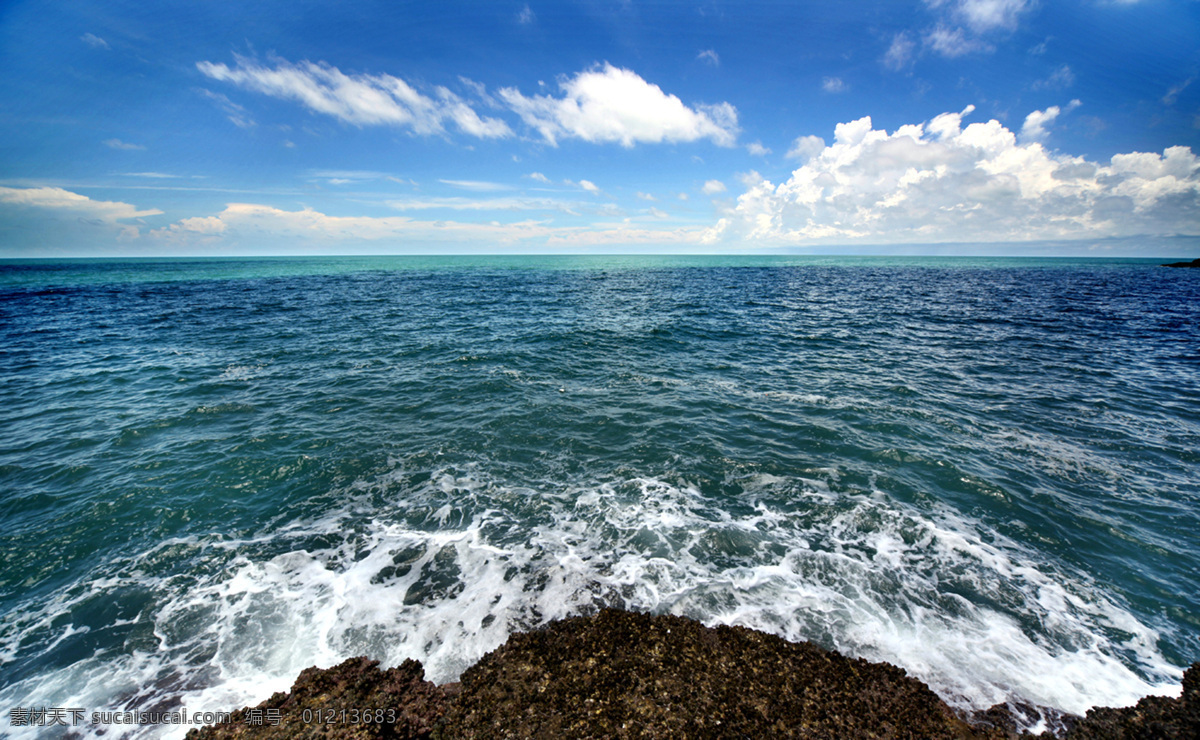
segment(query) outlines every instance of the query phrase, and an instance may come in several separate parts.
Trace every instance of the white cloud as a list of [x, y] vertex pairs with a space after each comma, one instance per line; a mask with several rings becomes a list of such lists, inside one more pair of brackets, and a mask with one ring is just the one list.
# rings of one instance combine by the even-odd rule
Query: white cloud
[[635, 196], [639, 199], [654, 202], [658, 200], [651, 194], [638, 191]]
[[163, 214], [159, 209], [138, 210], [136, 206], [121, 202], [92, 200], [86, 196], [57, 187], [17, 188], [0, 187], [0, 203], [73, 212], [88, 218], [109, 222], [133, 219]]
[[151, 172], [122, 173], [124, 176], [157, 179], [177, 179], [183, 176], [171, 174], [155, 172], [149, 171]]
[[559, 82], [564, 97], [542, 96], [527, 97], [514, 88], [503, 88], [497, 93], [528, 125], [538, 131], [547, 143], [556, 146], [560, 138], [576, 138], [596, 143], [617, 142], [629, 148], [636, 143], [691, 142], [706, 138], [721, 146], [733, 146], [738, 133], [736, 109], [728, 103], [687, 107], [676, 96], [667, 94], [632, 71], [606, 64]]
[[18, 188], [0, 187], [0, 203], [15, 208], [31, 209], [45, 213], [52, 214], [52, 218], [62, 215], [85, 224], [113, 228], [120, 239], [135, 239], [140, 235], [139, 227], [119, 222], [139, 219], [150, 216], [161, 215], [162, 211], [156, 209], [138, 210], [136, 206], [121, 202], [92, 200], [86, 196], [56, 187]]
[[792, 144], [785, 156], [785, 158], [806, 161], [810, 159], [823, 151], [825, 147], [825, 143], [822, 138], [814, 135], [798, 137]]
[[1019, 135], [1023, 141], [1033, 141], [1038, 142], [1043, 141], [1048, 134], [1047, 126], [1053, 123], [1060, 113], [1060, 109], [1056, 106], [1051, 106], [1044, 110], [1035, 110], [1027, 115]]
[[[203, 219], [204, 230], [199, 236], [221, 235], [230, 238], [248, 239], [258, 243], [262, 240], [282, 239], [290, 243], [321, 245], [400, 239], [471, 243], [486, 240], [509, 244], [526, 239], [543, 239], [557, 232], [538, 220], [506, 224], [494, 223], [468, 223], [452, 221], [419, 221], [404, 217], [333, 216], [308, 208], [297, 211], [288, 211], [261, 204], [232, 203], [216, 216]], [[180, 229], [154, 230], [158, 236], [170, 237], [187, 230], [180, 221]], [[197, 219], [184, 219], [195, 224]]]
[[1050, 90], [1067, 88], [1074, 84], [1075, 80], [1074, 74], [1069, 66], [1065, 64], [1058, 68], [1050, 75], [1044, 79], [1036, 81], [1031, 85], [1032, 89], [1037, 90], [1050, 89]]
[[726, 186], [721, 181], [713, 179], [705, 182], [702, 188], [702, 192], [707, 195], [711, 195], [727, 191]]
[[237, 126], [244, 129], [252, 128], [258, 124], [248, 115], [244, 107], [232, 101], [225, 95], [202, 88], [198, 90], [200, 94], [216, 103], [226, 114], [228, 119]]
[[405, 81], [390, 75], [344, 74], [337, 68], [324, 63], [302, 62], [294, 65], [284, 60], [276, 60], [273, 69], [244, 57], [236, 56], [237, 65], [232, 68], [222, 63], [198, 62], [197, 69], [208, 77], [281, 99], [297, 101], [312, 111], [328, 115], [353, 125], [388, 125], [405, 127], [423, 135], [444, 133], [446, 122], [452, 122], [462, 133], [481, 138], [499, 138], [513, 134], [507, 124], [497, 118], [482, 118], [459, 97], [446, 88], [437, 86], [433, 97], [420, 93]]
[[595, 194], [600, 192], [599, 188], [594, 183], [590, 181], [582, 178], [579, 182], [579, 186], [586, 191]]
[[[1170, 147], [1161, 154], [1139, 153], [1116, 155], [1106, 164], [1049, 152], [1040, 143], [1018, 136], [995, 120], [962, 126], [962, 118], [974, 110], [970, 107], [960, 113], [945, 113], [926, 123], [902, 126], [892, 133], [874, 129], [869, 117], [837, 125], [834, 141], [778, 186], [758, 177], [705, 236], [705, 241], [742, 244], [1005, 242], [1200, 233], [1200, 160], [1187, 146]], [[1044, 127], [1055, 117], [1049, 108], [1027, 126]]]
[[90, 33], [86, 33], [79, 38], [89, 46], [93, 48], [110, 49], [109, 44], [102, 38]]
[[1170, 106], [1174, 104], [1178, 97], [1197, 77], [1193, 76], [1170, 88], [1167, 93], [1162, 99], [1163, 104]]
[[706, 61], [714, 67], [720, 65], [720, 61], [719, 56], [716, 51], [712, 49], [708, 49], [701, 52], [697, 55], [697, 59]]
[[543, 174], [539, 172], [534, 172], [528, 175], [528, 177], [536, 181], [546, 184], [551, 184], [551, 181]]
[[529, 25], [535, 22], [536, 16], [528, 4], [525, 4], [517, 16], [517, 22], [522, 25]]
[[151, 230], [148, 235], [152, 238], [177, 244], [204, 243], [214, 241], [223, 235], [227, 230], [227, 223], [216, 217], [191, 217], [165, 227]]
[[895, 35], [890, 46], [883, 59], [884, 66], [894, 70], [900, 70], [908, 66], [912, 60], [915, 45], [906, 32], [900, 32]]
[[962, 29], [939, 25], [927, 33], [924, 40], [925, 44], [941, 55], [951, 58], [955, 58], [976, 51], [987, 51], [991, 48], [976, 39], [968, 39]]
[[387, 200], [387, 206], [402, 211], [440, 209], [467, 211], [556, 211], [577, 215], [581, 210], [594, 209], [594, 205], [548, 198], [487, 198], [475, 199], [459, 197], [442, 197], [440, 198], [417, 198], [405, 200]]
[[103, 143], [110, 148], [120, 150], [146, 150], [145, 146], [124, 142], [115, 138], [106, 140]]
[[509, 190], [512, 188], [506, 184], [485, 181], [463, 180], [439, 179], [440, 183], [461, 189], [478, 192], [488, 192]]
[[655, 207], [651, 207], [648, 211], [650, 215], [656, 218], [661, 219], [668, 219], [670, 218], [669, 214], [662, 210]]
[[838, 77], [824, 77], [822, 81], [822, 88], [825, 92], [838, 93], [845, 91], [847, 87], [842, 79]]
[[926, 4], [933, 8], [948, 8], [952, 16], [963, 22], [976, 33], [983, 33], [998, 30], [1010, 30], [1016, 28], [1019, 16], [1028, 10], [1031, 5], [1030, 0], [926, 0]]
[[[1048, 126], [1052, 124], [1062, 112], [1058, 106], [1051, 106], [1042, 111], [1036, 110], [1027, 115], [1020, 133], [1020, 137], [1023, 142], [1043, 142], [1049, 133]], [[1072, 100], [1067, 109], [1068, 113], [1081, 105], [1080, 100]]]
[[766, 147], [758, 140], [747, 145], [747, 152], [754, 156], [765, 156], [771, 153], [772, 150]]

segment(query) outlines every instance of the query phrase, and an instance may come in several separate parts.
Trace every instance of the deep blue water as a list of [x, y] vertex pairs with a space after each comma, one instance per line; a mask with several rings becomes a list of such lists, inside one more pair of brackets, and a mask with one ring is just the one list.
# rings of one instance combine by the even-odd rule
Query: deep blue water
[[0, 262], [0, 706], [222, 710], [262, 700], [305, 667], [366, 653], [388, 664], [419, 658], [433, 681], [446, 681], [515, 631], [609, 604], [741, 624], [903, 666], [959, 707], [1016, 699], [1075, 712], [1177, 690], [1182, 668], [1200, 656], [1200, 271], [1159, 268], [1156, 261], [908, 258], [402, 258]]

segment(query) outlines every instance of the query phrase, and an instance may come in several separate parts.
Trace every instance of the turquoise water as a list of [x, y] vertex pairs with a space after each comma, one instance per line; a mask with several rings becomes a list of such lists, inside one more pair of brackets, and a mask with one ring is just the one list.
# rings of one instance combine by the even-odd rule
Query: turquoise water
[[[287, 688], [300, 669], [365, 653], [390, 664], [417, 657], [433, 681], [448, 681], [514, 631], [609, 604], [744, 625], [903, 666], [960, 708], [1016, 699], [1074, 712], [1177, 690], [1182, 669], [1200, 654], [1200, 274], [1143, 260], [767, 257], [364, 258], [0, 262], [0, 705], [218, 712]], [[187, 728], [146, 727], [134, 734], [178, 736]]]

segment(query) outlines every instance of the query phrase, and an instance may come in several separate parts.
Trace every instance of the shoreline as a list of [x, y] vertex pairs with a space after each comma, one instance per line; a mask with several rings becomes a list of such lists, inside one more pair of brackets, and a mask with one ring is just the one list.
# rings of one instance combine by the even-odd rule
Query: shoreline
[[[892, 664], [870, 662], [743, 627], [707, 627], [689, 618], [605, 609], [593, 615], [555, 621], [535, 631], [515, 634], [464, 672], [459, 682], [439, 686], [424, 680], [424, 667], [413, 659], [385, 671], [363, 656], [327, 669], [309, 668], [300, 673], [290, 692], [279, 692], [260, 704], [232, 712], [229, 722], [188, 731], [187, 740], [238, 738], [373, 738], [738, 737], [857, 737], [986, 739], [1015, 738], [1188, 738], [1200, 736], [1200, 662], [1186, 671], [1180, 698], [1146, 697], [1130, 708], [1092, 708], [1085, 718], [1028, 705], [998, 705], [966, 717], [952, 709], [925, 684]], [[1049, 729], [1036, 736], [1018, 729], [1040, 715]]]

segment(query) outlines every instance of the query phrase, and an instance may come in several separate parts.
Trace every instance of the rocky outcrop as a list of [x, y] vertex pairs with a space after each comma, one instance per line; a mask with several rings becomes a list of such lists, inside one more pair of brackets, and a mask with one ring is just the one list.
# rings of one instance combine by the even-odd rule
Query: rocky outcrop
[[[958, 716], [924, 684], [893, 665], [848, 658], [807, 643], [795, 643], [741, 626], [709, 628], [686, 618], [604, 610], [593, 616], [562, 620], [537, 631], [518, 634], [463, 673], [461, 683], [439, 687], [423, 680], [421, 665], [413, 660], [383, 672], [374, 661], [356, 657], [330, 669], [305, 669], [289, 694], [276, 694], [257, 707], [238, 710], [227, 723], [189, 732], [189, 740], [228, 738], [682, 738], [1018, 738], [1014, 714], [1000, 706], [965, 719]], [[1094, 738], [1200, 738], [1200, 663], [1188, 670], [1182, 698], [1150, 697], [1127, 709], [1094, 709], [1084, 718], [1067, 718], [1059, 726], [1071, 740]], [[366, 709], [390, 721], [362, 721]]]
[[1183, 268], [1200, 268], [1200, 258], [1187, 262], [1168, 263], [1161, 266]]

